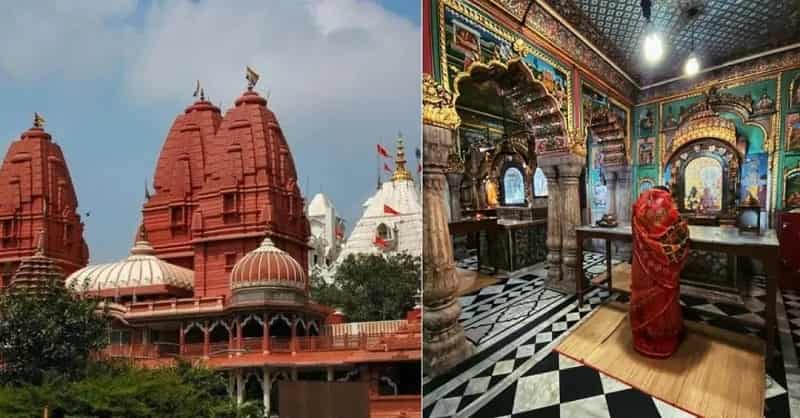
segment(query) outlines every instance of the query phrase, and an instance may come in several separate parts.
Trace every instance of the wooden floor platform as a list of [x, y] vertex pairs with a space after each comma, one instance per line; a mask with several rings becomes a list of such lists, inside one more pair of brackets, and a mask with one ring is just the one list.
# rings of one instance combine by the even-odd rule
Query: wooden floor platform
[[486, 275], [476, 271], [469, 270], [458, 268], [456, 268], [456, 273], [458, 281], [458, 286], [457, 295], [462, 296], [466, 294], [471, 293], [499, 282], [500, 280], [492, 276]]
[[[757, 338], [738, 334], [703, 324], [686, 321], [687, 334], [678, 351], [669, 359], [654, 359], [642, 356], [634, 350], [626, 305], [615, 303], [604, 304], [580, 325], [557, 347], [557, 351], [662, 400], [700, 416], [708, 417], [757, 418], [763, 417], [765, 382], [764, 342]], [[618, 275], [613, 278], [615, 288]]]

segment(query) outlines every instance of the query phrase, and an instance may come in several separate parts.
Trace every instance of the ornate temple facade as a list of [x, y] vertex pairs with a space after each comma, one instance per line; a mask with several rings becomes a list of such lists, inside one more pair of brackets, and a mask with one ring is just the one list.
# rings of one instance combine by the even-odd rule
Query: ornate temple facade
[[390, 179], [382, 183], [377, 192], [364, 203], [364, 210], [343, 248], [339, 257], [340, 261], [352, 254], [388, 254], [405, 252], [413, 256], [420, 256], [422, 252], [422, 243], [420, 239], [422, 232], [422, 211], [420, 203], [419, 192], [410, 173], [406, 167], [406, 160], [403, 139], [399, 138], [397, 142], [395, 169]]
[[200, 362], [229, 376], [230, 392], [238, 402], [260, 401], [271, 414], [279, 414], [279, 380], [359, 381], [368, 382], [371, 417], [420, 416], [420, 307], [397, 320], [349, 324], [341, 313], [310, 300], [308, 278], [311, 231], [289, 146], [276, 119], [252, 83], [225, 114], [202, 97], [177, 116], [167, 135], [156, 166], [152, 193], [148, 190], [142, 209], [143, 218], [129, 255], [117, 262], [86, 266], [88, 256], [79, 216], [75, 212], [77, 201], [63, 155], [39, 122], [12, 145], [0, 171], [0, 224], [3, 228], [0, 255], [6, 273], [3, 285], [31, 287], [37, 274], [62, 277], [79, 292], [103, 298], [113, 320], [110, 345], [101, 355], [125, 358], [147, 367], [170, 364], [181, 358]]

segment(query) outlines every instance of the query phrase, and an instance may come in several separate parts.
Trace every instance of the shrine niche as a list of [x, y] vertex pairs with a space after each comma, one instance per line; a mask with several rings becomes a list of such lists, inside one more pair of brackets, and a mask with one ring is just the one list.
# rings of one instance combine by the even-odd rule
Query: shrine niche
[[724, 142], [717, 139], [705, 138], [685, 145], [674, 152], [667, 162], [667, 169], [669, 173], [669, 184], [681, 212], [701, 214], [731, 216], [736, 207], [736, 192], [739, 182], [739, 169], [741, 157], [735, 150]]

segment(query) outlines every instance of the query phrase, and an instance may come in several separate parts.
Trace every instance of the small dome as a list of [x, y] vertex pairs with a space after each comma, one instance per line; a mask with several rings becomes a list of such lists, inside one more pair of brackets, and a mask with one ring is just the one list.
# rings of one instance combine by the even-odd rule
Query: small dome
[[286, 288], [298, 291], [305, 292], [307, 283], [306, 273], [300, 264], [286, 252], [276, 247], [270, 238], [266, 237], [258, 248], [248, 253], [234, 265], [230, 278], [230, 285], [233, 290], [239, 290], [247, 288], [271, 287]]
[[71, 274], [66, 281], [68, 286], [74, 285], [80, 291], [99, 291], [121, 289], [129, 289], [150, 286], [167, 286], [187, 290], [192, 290], [194, 282], [194, 272], [189, 269], [168, 263], [154, 256], [154, 250], [147, 240], [143, 229], [141, 227], [136, 241], [127, 258], [117, 262], [94, 265], [90, 265]]

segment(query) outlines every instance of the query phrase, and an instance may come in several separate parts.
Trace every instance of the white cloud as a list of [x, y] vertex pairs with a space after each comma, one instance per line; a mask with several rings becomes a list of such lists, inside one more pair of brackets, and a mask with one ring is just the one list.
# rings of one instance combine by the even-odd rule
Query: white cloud
[[136, 0], [90, 0], [77, 2], [47, 2], [41, 1], [17, 2], [11, 7], [5, 6], [0, 16], [0, 22], [4, 35], [0, 43], [0, 79], [5, 77], [15, 80], [36, 80], [53, 74], [69, 79], [81, 79], [104, 78], [110, 76], [115, 64], [125, 57], [128, 51], [125, 47], [135, 40], [131, 26], [121, 19], [135, 12]]
[[131, 96], [140, 101], [172, 100], [176, 97], [186, 97], [197, 77], [215, 102], [222, 100], [227, 108], [244, 88], [244, 65], [251, 65], [263, 75], [258, 88], [270, 90], [273, 99], [284, 110], [296, 110], [310, 107], [326, 108], [358, 102], [366, 104], [395, 95], [406, 97], [417, 94], [403, 80], [417, 80], [419, 71], [419, 49], [408, 47], [419, 43], [419, 29], [412, 24], [385, 11], [373, 3], [355, 0], [327, 0], [311, 2], [275, 2], [266, 7], [262, 0], [238, 2], [235, 9], [220, 2], [198, 3], [172, 2], [156, 5], [147, 16], [145, 25], [147, 29], [127, 73], [127, 84]]

